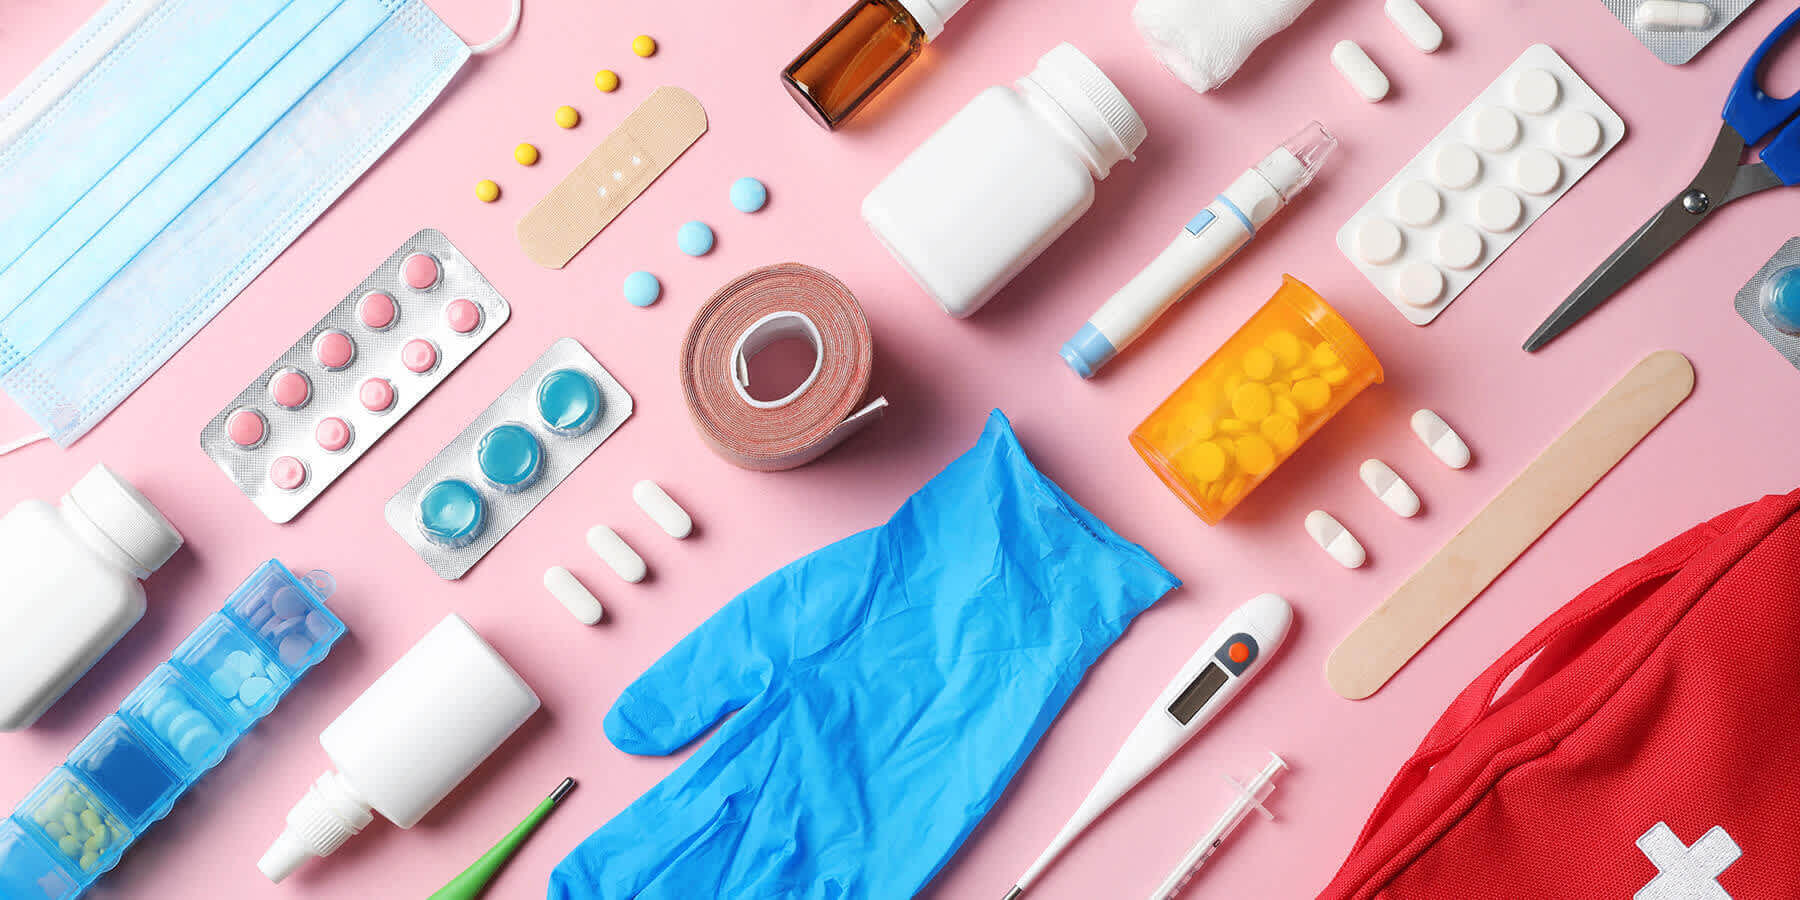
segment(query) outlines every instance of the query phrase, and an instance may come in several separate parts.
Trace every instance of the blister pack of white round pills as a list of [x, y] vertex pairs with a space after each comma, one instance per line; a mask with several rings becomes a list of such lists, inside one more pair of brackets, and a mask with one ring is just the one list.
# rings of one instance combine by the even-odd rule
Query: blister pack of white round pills
[[1648, 49], [1660, 60], [1671, 65], [1686, 64], [1753, 4], [1754, 0], [1602, 0], [1607, 9]]
[[440, 231], [427, 228], [408, 239], [206, 424], [200, 437], [203, 449], [271, 521], [288, 522], [308, 505], [509, 319], [510, 305]]
[[1625, 136], [1624, 122], [1551, 47], [1533, 44], [1404, 167], [1337, 232], [1338, 247], [1410, 322], [1427, 325]]
[[574, 338], [559, 339], [386, 503], [385, 520], [441, 578], [459, 579], [608, 438], [632, 414], [633, 400], [621, 384]]

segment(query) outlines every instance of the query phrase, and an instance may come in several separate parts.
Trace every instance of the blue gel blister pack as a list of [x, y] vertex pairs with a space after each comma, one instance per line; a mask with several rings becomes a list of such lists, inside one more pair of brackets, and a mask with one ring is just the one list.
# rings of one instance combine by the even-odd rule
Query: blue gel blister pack
[[263, 564], [160, 665], [53, 770], [0, 825], [0, 896], [12, 900], [66, 900], [80, 895], [118, 862], [121, 855], [275, 706], [299, 678], [326, 656], [346, 628], [323, 602], [335, 586], [329, 574], [316, 570], [298, 578], [276, 560]]

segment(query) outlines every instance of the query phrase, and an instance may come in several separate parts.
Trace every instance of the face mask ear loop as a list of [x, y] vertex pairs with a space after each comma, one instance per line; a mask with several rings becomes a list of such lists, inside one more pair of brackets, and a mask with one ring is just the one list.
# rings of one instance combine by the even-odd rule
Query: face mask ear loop
[[510, 40], [516, 33], [520, 20], [522, 8], [522, 0], [512, 0], [511, 12], [509, 20], [499, 34], [484, 42], [469, 45], [471, 53], [477, 55], [484, 54], [498, 48]]
[[48, 432], [39, 432], [26, 435], [0, 445], [0, 456], [3, 456], [49, 437]]

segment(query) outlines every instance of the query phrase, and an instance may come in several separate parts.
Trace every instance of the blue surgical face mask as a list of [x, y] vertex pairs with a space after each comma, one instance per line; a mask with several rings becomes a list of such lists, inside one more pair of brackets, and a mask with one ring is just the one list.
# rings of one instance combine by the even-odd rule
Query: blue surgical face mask
[[0, 222], [0, 387], [62, 446], [74, 442], [115, 407], [202, 327], [378, 158], [429, 105], [470, 55], [499, 45], [517, 24], [517, 0], [506, 33], [484, 45], [470, 48], [420, 0], [112, 0], [0, 105], [0, 193], [9, 206]]

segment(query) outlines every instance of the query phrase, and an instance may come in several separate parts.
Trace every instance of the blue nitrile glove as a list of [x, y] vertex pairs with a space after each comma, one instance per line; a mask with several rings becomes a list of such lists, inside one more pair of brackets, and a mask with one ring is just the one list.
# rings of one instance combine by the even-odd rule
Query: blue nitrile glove
[[738, 712], [684, 764], [576, 848], [552, 873], [549, 898], [666, 898], [684, 900], [795, 898], [908, 898], [933, 877], [999, 796], [1093, 662], [1144, 608], [1179, 583], [1144, 550], [1120, 537], [1031, 466], [1004, 416], [995, 411], [979, 443], [913, 495], [886, 524], [829, 545], [763, 579], [698, 627], [626, 690], [605, 720], [606, 733], [620, 749], [636, 754], [669, 754], [691, 741], [733, 709]]

